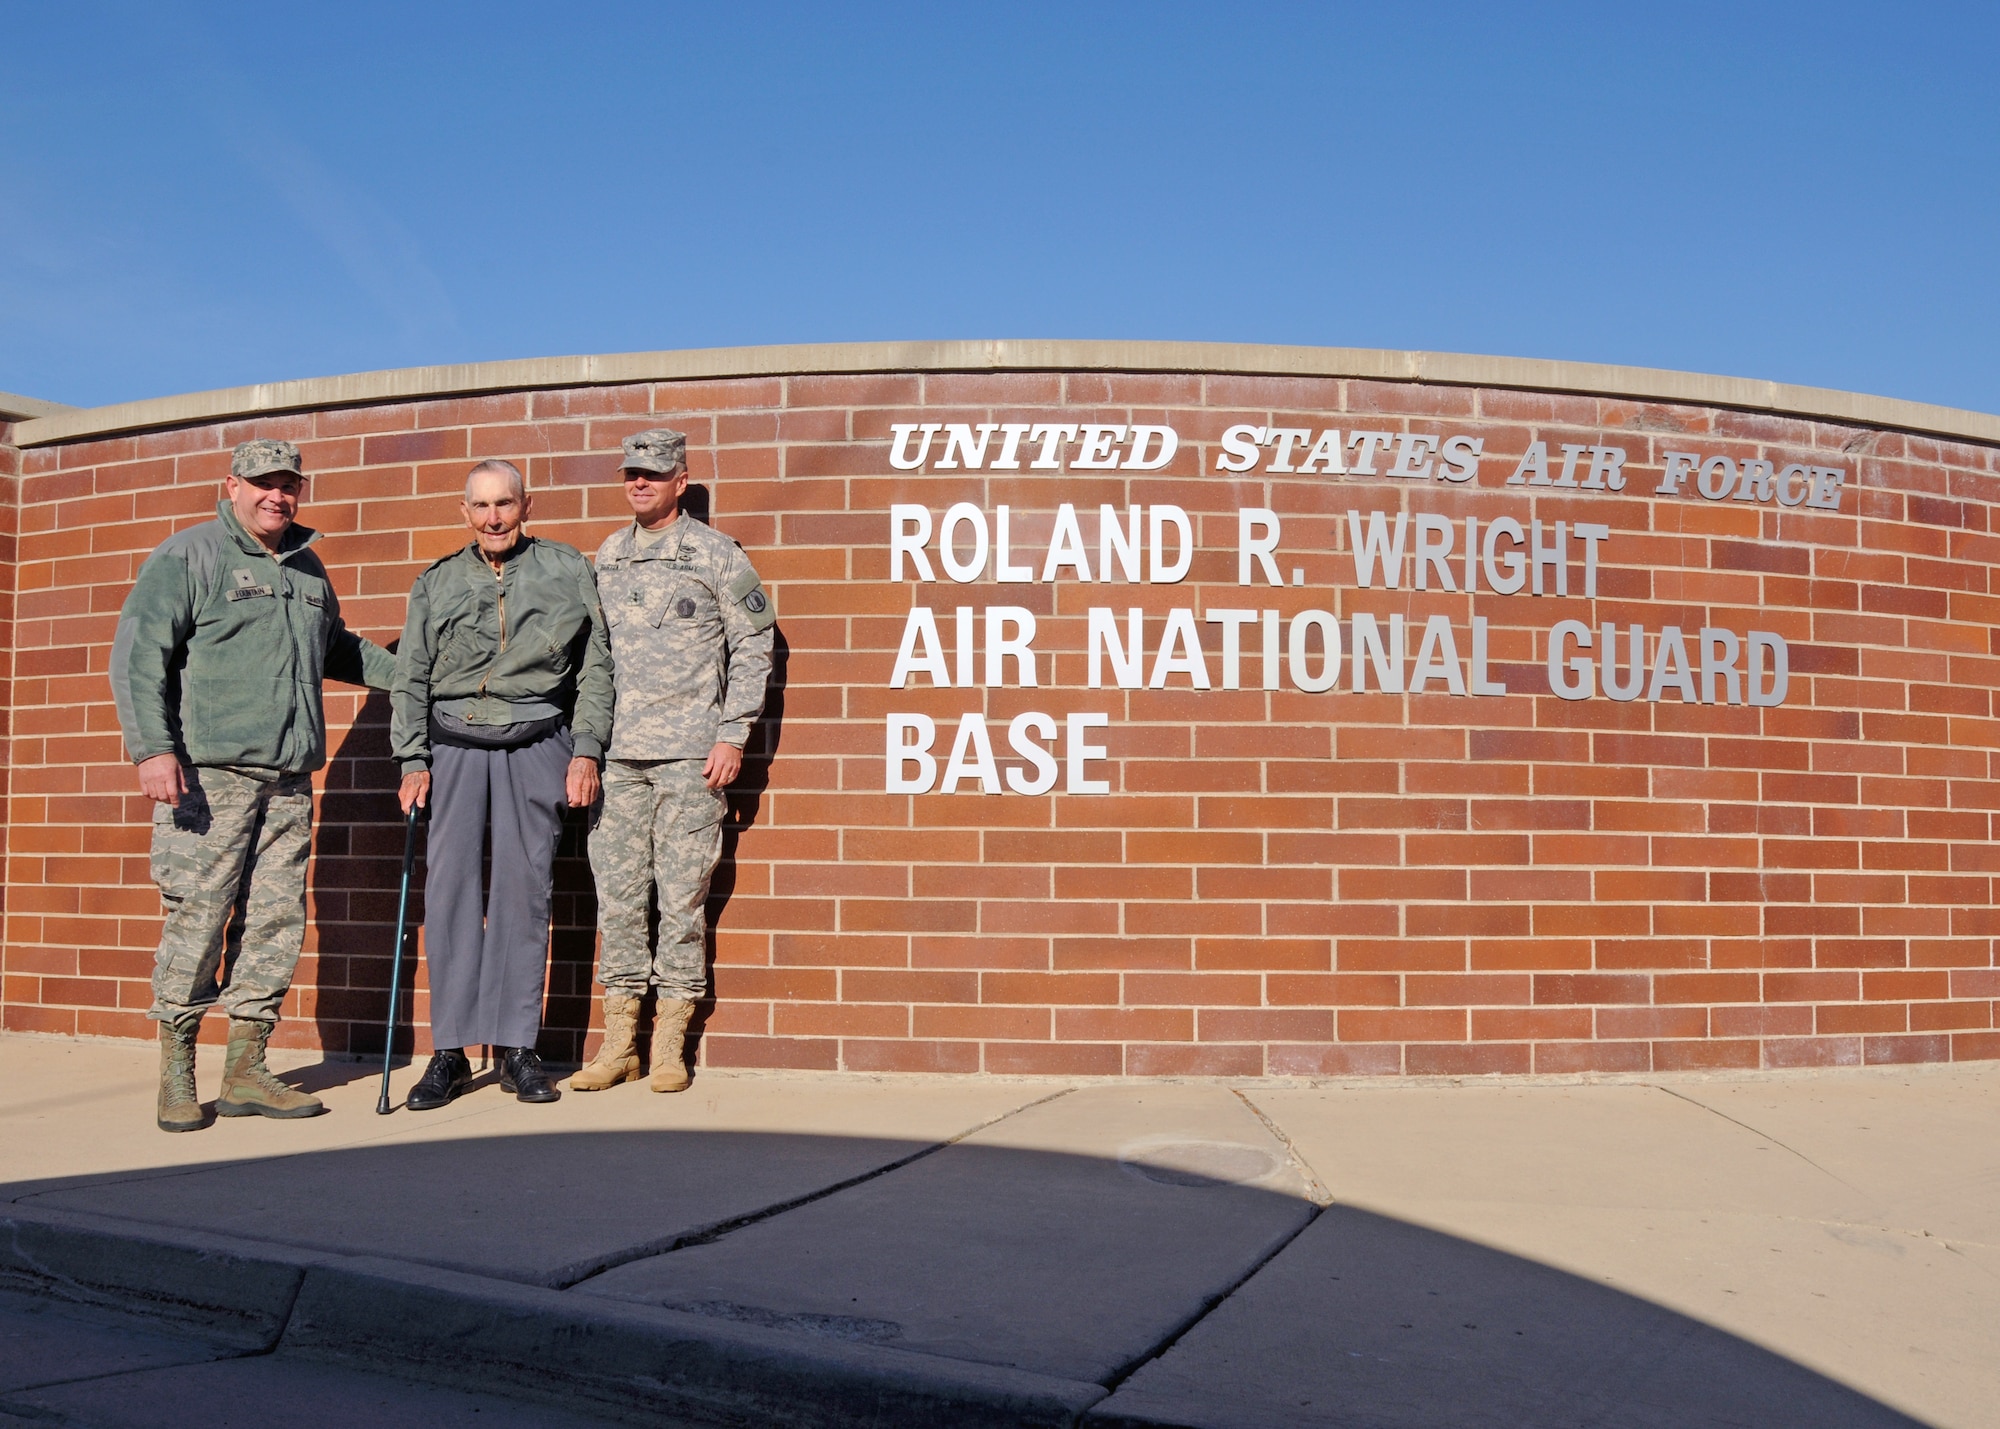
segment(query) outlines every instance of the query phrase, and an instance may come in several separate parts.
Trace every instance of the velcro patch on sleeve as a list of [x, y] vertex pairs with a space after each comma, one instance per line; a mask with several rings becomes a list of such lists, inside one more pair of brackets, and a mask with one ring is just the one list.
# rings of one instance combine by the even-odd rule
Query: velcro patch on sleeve
[[727, 587], [727, 598], [741, 605], [755, 630], [761, 631], [770, 627], [776, 620], [775, 603], [762, 587], [760, 579], [754, 569], [744, 569]]

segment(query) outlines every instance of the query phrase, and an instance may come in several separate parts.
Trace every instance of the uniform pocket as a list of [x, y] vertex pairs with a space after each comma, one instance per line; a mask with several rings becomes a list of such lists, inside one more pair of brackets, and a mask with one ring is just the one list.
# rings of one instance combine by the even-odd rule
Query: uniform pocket
[[728, 811], [726, 796], [722, 791], [707, 789], [705, 784], [699, 792], [691, 795], [682, 801], [682, 832], [695, 833], [711, 828], [723, 821]]
[[278, 761], [285, 735], [298, 713], [299, 697], [286, 680], [205, 677], [188, 679], [188, 701], [190, 717], [183, 733], [189, 756], [198, 764], [271, 766]]
[[676, 824], [681, 833], [695, 833], [714, 827], [726, 817], [728, 806], [724, 791], [709, 788], [702, 776], [703, 760], [690, 759], [674, 762], [682, 787], [675, 792]]

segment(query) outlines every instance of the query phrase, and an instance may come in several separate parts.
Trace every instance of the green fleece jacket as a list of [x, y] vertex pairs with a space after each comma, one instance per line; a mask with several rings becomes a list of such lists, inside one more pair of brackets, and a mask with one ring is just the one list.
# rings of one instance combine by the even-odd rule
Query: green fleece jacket
[[387, 690], [394, 674], [394, 656], [346, 628], [323, 564], [309, 549], [319, 533], [293, 524], [274, 555], [243, 529], [228, 502], [222, 502], [216, 520], [183, 530], [162, 543], [146, 560], [122, 608], [110, 662], [110, 677], [128, 755], [135, 763], [170, 751], [194, 766], [242, 766], [293, 775], [318, 770], [327, 758], [321, 682], [328, 678]]
[[405, 774], [426, 770], [430, 763], [429, 716], [433, 704], [473, 725], [497, 726], [568, 715], [577, 756], [600, 759], [611, 732], [613, 701], [612, 666], [605, 619], [591, 565], [574, 546], [522, 535], [496, 574], [474, 542], [433, 564], [419, 576], [410, 595], [392, 692], [391, 751]]

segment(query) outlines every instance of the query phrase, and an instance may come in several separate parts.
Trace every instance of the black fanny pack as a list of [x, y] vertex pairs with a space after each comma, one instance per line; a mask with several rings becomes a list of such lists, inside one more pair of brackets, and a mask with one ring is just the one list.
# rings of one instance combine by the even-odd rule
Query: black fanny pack
[[429, 734], [434, 745], [476, 749], [516, 749], [535, 743], [563, 725], [561, 715], [503, 725], [475, 725], [433, 706], [430, 713]]

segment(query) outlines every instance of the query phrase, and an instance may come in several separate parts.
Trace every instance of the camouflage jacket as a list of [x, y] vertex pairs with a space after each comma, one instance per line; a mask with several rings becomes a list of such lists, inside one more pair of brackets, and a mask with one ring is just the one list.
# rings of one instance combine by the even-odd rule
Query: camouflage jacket
[[405, 775], [430, 767], [429, 715], [434, 702], [472, 724], [496, 726], [568, 714], [577, 756], [600, 758], [611, 731], [613, 689], [604, 615], [589, 562], [573, 546], [523, 535], [497, 576], [474, 542], [431, 565], [418, 577], [410, 596], [392, 690], [391, 751]]
[[596, 555], [598, 581], [609, 626], [616, 683], [616, 714], [608, 757], [629, 760], [703, 758], [717, 742], [742, 747], [763, 707], [772, 664], [776, 608], [746, 555], [734, 541], [683, 512], [652, 547], [640, 548], [633, 523], [607, 537]]
[[128, 756], [135, 762], [172, 751], [190, 764], [238, 766], [294, 775], [318, 770], [327, 758], [321, 682], [327, 678], [387, 689], [394, 670], [394, 656], [346, 628], [324, 566], [309, 549], [319, 533], [293, 524], [273, 553], [245, 531], [228, 502], [221, 502], [217, 520], [182, 530], [161, 544], [145, 561], [121, 611], [110, 661], [110, 678]]

